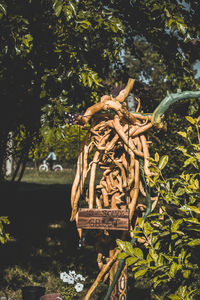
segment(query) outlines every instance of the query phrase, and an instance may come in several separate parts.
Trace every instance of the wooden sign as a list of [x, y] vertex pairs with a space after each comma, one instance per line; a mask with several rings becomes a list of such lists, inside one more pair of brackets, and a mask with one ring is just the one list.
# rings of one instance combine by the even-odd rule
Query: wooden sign
[[87, 209], [83, 208], [78, 210], [78, 219], [77, 226], [78, 228], [89, 229], [97, 229], [118, 230], [129, 230], [129, 211], [127, 210], [105, 209]]

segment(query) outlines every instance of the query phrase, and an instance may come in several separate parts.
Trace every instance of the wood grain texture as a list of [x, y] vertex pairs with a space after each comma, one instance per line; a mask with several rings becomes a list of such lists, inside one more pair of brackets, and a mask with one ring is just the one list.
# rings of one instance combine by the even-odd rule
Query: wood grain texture
[[84, 209], [79, 209], [78, 214], [78, 219], [77, 226], [78, 228], [89, 229], [97, 229], [118, 230], [129, 230], [129, 212], [128, 210], [108, 209], [86, 209], [82, 208]]

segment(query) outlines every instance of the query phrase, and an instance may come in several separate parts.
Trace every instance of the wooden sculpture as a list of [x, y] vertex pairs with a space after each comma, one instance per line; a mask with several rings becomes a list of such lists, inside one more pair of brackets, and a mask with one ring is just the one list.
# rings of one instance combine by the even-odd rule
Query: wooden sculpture
[[[84, 114], [77, 117], [77, 123], [81, 126], [87, 128], [88, 132], [77, 161], [77, 169], [71, 192], [71, 204], [72, 210], [71, 221], [76, 221], [80, 238], [82, 237], [82, 230], [85, 228], [99, 230], [96, 247], [98, 253], [97, 258], [97, 262], [100, 269], [100, 273], [84, 299], [89, 299], [92, 293], [102, 277], [106, 278], [109, 274], [111, 283], [115, 266], [112, 266], [118, 254], [118, 250], [114, 251], [115, 246], [114, 242], [117, 236], [123, 239], [132, 238], [132, 230], [137, 224], [137, 217], [144, 215], [147, 208], [147, 203], [138, 201], [140, 195], [146, 201], [150, 201], [148, 213], [154, 209], [158, 201], [158, 196], [147, 199], [147, 193], [145, 185], [149, 178], [153, 175], [149, 168], [149, 147], [150, 139], [149, 130], [154, 126], [158, 128], [162, 128], [166, 125], [163, 121], [163, 115], [167, 108], [173, 103], [179, 100], [189, 98], [199, 98], [200, 92], [187, 92], [172, 94], [168, 94], [152, 114], [144, 114], [139, 112], [140, 106], [140, 98], [135, 98], [137, 105], [136, 111], [130, 112], [127, 108], [125, 100], [133, 87], [135, 80], [130, 78], [125, 88], [114, 99], [111, 94], [102, 96], [99, 102], [88, 108]], [[84, 193], [88, 209], [78, 209], [79, 200]], [[101, 169], [102, 175], [98, 183], [96, 183], [96, 176], [97, 168]], [[88, 188], [85, 193], [85, 182], [87, 175], [90, 175]], [[107, 242], [107, 258], [105, 251], [101, 248], [103, 241]], [[125, 295], [119, 299], [126, 299]], [[144, 175], [142, 177], [141, 169]]]

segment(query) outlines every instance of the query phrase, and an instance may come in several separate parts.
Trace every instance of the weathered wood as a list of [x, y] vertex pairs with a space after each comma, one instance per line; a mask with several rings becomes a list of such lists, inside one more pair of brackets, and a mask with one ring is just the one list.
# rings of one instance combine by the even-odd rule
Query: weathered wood
[[118, 280], [118, 299], [123, 300], [127, 300], [127, 292], [128, 294], [127, 286], [128, 274], [127, 269], [127, 265], [125, 265], [122, 271]]
[[77, 226], [78, 228], [89, 229], [97, 229], [118, 230], [129, 230], [129, 212], [128, 210], [100, 209], [87, 209], [83, 208], [78, 210], [78, 217]]

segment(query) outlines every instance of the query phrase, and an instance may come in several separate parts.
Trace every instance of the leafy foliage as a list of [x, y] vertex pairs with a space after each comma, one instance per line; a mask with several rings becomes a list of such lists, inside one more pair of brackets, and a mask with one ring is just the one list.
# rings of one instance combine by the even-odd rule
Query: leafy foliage
[[[161, 297], [167, 297], [171, 299], [196, 299], [194, 295], [199, 294], [198, 283], [199, 285], [199, 258], [200, 234], [200, 224], [199, 181], [200, 177], [199, 168], [199, 162], [200, 138], [199, 134], [200, 124], [200, 118], [185, 117], [191, 123], [186, 132], [178, 132], [186, 141], [187, 147], [181, 146], [178, 147], [185, 157], [185, 161], [183, 166], [184, 170], [181, 175], [175, 178], [164, 179], [162, 172], [163, 168], [167, 165], [168, 159], [167, 155], [160, 157], [157, 152], [154, 158], [150, 159], [152, 171], [158, 174], [152, 178], [147, 178], [152, 189], [156, 189], [160, 194], [160, 204], [156, 212], [151, 213], [145, 222], [141, 217], [139, 222], [139, 226], [134, 233], [135, 237], [143, 240], [144, 244], [143, 252], [140, 247], [132, 248], [131, 243], [117, 240], [117, 243], [123, 252], [119, 254], [119, 259], [126, 259], [127, 266], [132, 266], [132, 271], [134, 271], [134, 277], [137, 278], [144, 275], [153, 279], [152, 281], [153, 293], [156, 299], [164, 299]], [[165, 286], [165, 292], [163, 291]]]
[[[141, 82], [141, 73], [145, 74], [149, 81], [149, 90], [154, 86], [150, 98], [154, 99], [155, 86], [160, 87], [156, 99], [161, 99], [165, 84], [172, 91], [178, 88], [185, 89], [197, 89], [192, 67], [194, 57], [198, 57], [198, 2], [186, 0], [187, 5], [165, 1], [158, 4], [156, 0], [148, 1], [113, 0], [108, 3], [104, 1], [85, 1], [71, 0], [66, 2], [61, 0], [7, 1], [1, 0], [0, 5], [0, 29], [2, 33], [0, 49], [0, 85], [1, 97], [4, 103], [1, 110], [0, 121], [1, 134], [0, 157], [0, 170], [6, 155], [6, 144], [9, 131], [15, 132], [23, 124], [30, 132], [33, 139], [37, 135], [40, 125], [41, 114], [45, 113], [49, 127], [57, 126], [61, 119], [61, 112], [73, 110], [79, 113], [98, 98], [112, 81], [126, 80], [128, 76], [137, 77]], [[128, 49], [131, 59], [136, 60], [133, 67], [129, 67], [123, 57]], [[148, 102], [148, 97], [145, 108], [149, 105], [151, 112], [152, 102]]]
[[58, 161], [67, 161], [74, 162], [77, 158], [81, 148], [82, 142], [86, 135], [87, 131], [82, 129], [76, 125], [69, 126], [69, 125], [64, 126], [55, 128], [57, 127], [50, 128], [47, 126], [42, 127], [40, 131], [40, 140], [35, 143], [30, 150], [29, 155], [29, 159], [37, 161], [41, 161], [47, 157], [50, 148], [53, 148], [57, 157]]
[[9, 217], [3, 216], [1, 216], [0, 219], [0, 243], [4, 244], [4, 243], [8, 241], [9, 237], [9, 234], [7, 233], [5, 233], [5, 226], [3, 226], [10, 223], [10, 222], [8, 218]]
[[[1, 110], [0, 119], [1, 138], [2, 142], [0, 146], [0, 158], [1, 180], [4, 172], [2, 168], [5, 157], [7, 137], [10, 131], [14, 132], [19, 131], [19, 126], [25, 126], [33, 138], [36, 136], [41, 125], [40, 120], [42, 114], [46, 109], [46, 116], [51, 127], [60, 122], [62, 111], [80, 110], [91, 101], [96, 102], [97, 93], [111, 66], [113, 61], [118, 59], [117, 56], [120, 50], [122, 40], [123, 28], [122, 22], [101, 2], [87, 1], [88, 4], [73, 0], [66, 2], [62, 1], [42, 0], [30, 1], [26, 0], [20, 1], [13, 0], [7, 2], [1, 1], [0, 29], [2, 33], [0, 49], [0, 82], [1, 98], [4, 103]], [[29, 149], [22, 149], [27, 153]], [[115, 43], [115, 51], [112, 50]]]

